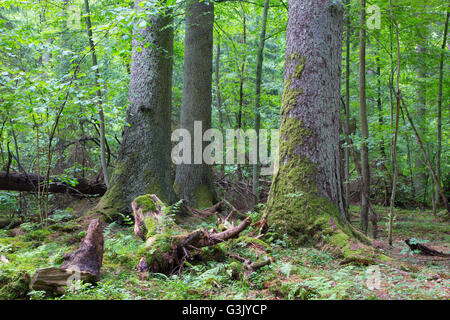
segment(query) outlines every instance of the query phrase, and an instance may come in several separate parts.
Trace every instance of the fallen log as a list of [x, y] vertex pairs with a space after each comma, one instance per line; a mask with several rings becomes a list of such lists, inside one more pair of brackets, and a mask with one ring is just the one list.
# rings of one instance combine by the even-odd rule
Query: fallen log
[[411, 239], [406, 239], [405, 242], [412, 251], [419, 251], [421, 254], [431, 256], [450, 257], [450, 254], [446, 254], [444, 253], [428, 247], [424, 245], [419, 243], [415, 243], [415, 241], [411, 241]]
[[[31, 174], [12, 172], [7, 173], [5, 172], [0, 172], [0, 190], [31, 192], [37, 192], [38, 185], [40, 184], [42, 190], [45, 181], [44, 177], [40, 177], [36, 174]], [[77, 185], [73, 186], [56, 178], [51, 178], [48, 191], [51, 193], [67, 193], [75, 196], [94, 195], [102, 196], [106, 191], [106, 186], [101, 183], [91, 183], [87, 180], [82, 178], [77, 179]]]
[[73, 280], [83, 280], [84, 282], [95, 283], [100, 280], [100, 271], [102, 264], [104, 245], [103, 233], [104, 223], [98, 218], [91, 221], [86, 236], [78, 250], [73, 253], [66, 254], [64, 257], [65, 261], [62, 266], [58, 268], [53, 267], [38, 270], [31, 280], [31, 288], [35, 290], [41, 290], [49, 292], [64, 293], [64, 286], [70, 286]]
[[[213, 215], [222, 210], [223, 201], [219, 202], [212, 207], [202, 210], [197, 209], [187, 206], [183, 200], [180, 201], [169, 207], [168, 207], [154, 194], [148, 194], [137, 197], [131, 204], [135, 220], [134, 229], [135, 236], [145, 241], [150, 236], [155, 232], [157, 227], [161, 225], [162, 220], [166, 217], [168, 213], [175, 216], [175, 220], [176, 220], [182, 217], [208, 217]], [[160, 232], [165, 230], [157, 230]]]

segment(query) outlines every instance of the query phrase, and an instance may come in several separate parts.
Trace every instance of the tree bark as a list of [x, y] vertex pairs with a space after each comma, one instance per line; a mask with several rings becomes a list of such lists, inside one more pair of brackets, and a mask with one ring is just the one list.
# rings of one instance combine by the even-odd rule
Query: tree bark
[[388, 241], [391, 246], [393, 242], [392, 235], [394, 212], [395, 200], [397, 184], [398, 170], [397, 148], [397, 144], [399, 124], [400, 102], [400, 90], [399, 86], [400, 72], [400, 53], [399, 30], [398, 25], [396, 20], [393, 14], [392, 7], [392, 0], [389, 1], [390, 15], [392, 20], [395, 27], [396, 40], [397, 48], [397, 63], [396, 86], [396, 100], [395, 123], [395, 130], [392, 148], [393, 155], [392, 158], [394, 169], [393, 177], [392, 182], [392, 190], [390, 202], [390, 208], [388, 230]]
[[211, 165], [203, 164], [202, 154], [194, 154], [194, 121], [200, 121], [202, 126], [202, 138], [204, 132], [211, 127], [211, 105], [213, 37], [214, 7], [212, 2], [194, 0], [186, 2], [186, 19], [183, 88], [182, 106], [181, 111], [180, 127], [188, 130], [191, 136], [191, 164], [184, 163], [177, 166], [174, 188], [179, 198], [185, 199], [189, 205], [200, 209], [211, 207], [216, 201], [216, 195], [214, 190]]
[[[145, 194], [157, 194], [160, 199], [167, 203], [173, 203], [176, 199], [171, 180], [171, 120], [170, 116], [171, 108], [173, 33], [172, 23], [173, 19], [171, 9], [166, 8], [163, 2], [158, 13], [149, 15], [146, 26], [138, 30], [133, 41], [133, 46], [129, 94], [130, 104], [127, 110], [126, 123], [123, 138], [115, 168], [110, 181], [111, 186], [96, 208], [109, 219], [118, 218], [118, 213], [131, 213], [131, 202], [138, 196]], [[147, 10], [139, 5], [142, 0], [135, 0], [135, 8], [139, 10]]]
[[[349, 186], [350, 174], [350, 140], [349, 136], [350, 126], [350, 64], [350, 34], [351, 30], [350, 17], [350, 12], [347, 12], [346, 17], [346, 47], [345, 78], [345, 115], [344, 132], [345, 136], [346, 148], [344, 148], [344, 195], [346, 212], [348, 212], [349, 205], [350, 199], [350, 190]], [[349, 5], [351, 1], [347, 0], [347, 5]]]
[[341, 175], [341, 160], [339, 144], [340, 110], [340, 90], [343, 10], [341, 2], [324, 4], [314, 1], [300, 1], [290, 0], [289, 5], [283, 99], [281, 116], [279, 156], [269, 196], [266, 213], [269, 223], [281, 234], [285, 233], [298, 243], [320, 242], [319, 234], [337, 223], [345, 229], [347, 227]]
[[366, 35], [365, 29], [366, 17], [366, 0], [361, 0], [360, 3], [361, 6], [360, 11], [360, 36], [359, 59], [359, 84], [360, 106], [360, 117], [361, 133], [363, 141], [361, 145], [361, 155], [362, 183], [361, 188], [364, 188], [364, 192], [361, 193], [361, 214], [360, 212], [362, 230], [367, 234], [368, 226], [368, 214], [369, 208], [368, 204], [369, 200], [365, 197], [370, 195], [370, 182], [369, 159], [367, 140], [368, 138], [368, 128], [366, 104], [366, 79], [365, 75], [366, 71], [365, 43]]

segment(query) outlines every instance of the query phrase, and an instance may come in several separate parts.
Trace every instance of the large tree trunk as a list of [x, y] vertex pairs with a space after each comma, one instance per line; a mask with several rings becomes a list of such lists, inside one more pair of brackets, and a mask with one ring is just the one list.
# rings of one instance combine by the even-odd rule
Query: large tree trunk
[[[37, 192], [38, 184], [40, 181], [41, 188], [45, 181], [44, 177], [33, 174], [20, 173], [12, 172], [8, 173], [4, 172], [0, 172], [0, 190], [2, 190], [32, 192]], [[49, 185], [48, 193], [67, 193], [75, 196], [94, 195], [98, 195], [102, 196], [106, 191], [106, 185], [99, 183], [91, 183], [86, 180], [81, 178], [77, 179], [77, 185], [72, 186], [55, 178], [51, 178], [52, 181]]]
[[180, 198], [186, 199], [189, 205], [199, 208], [211, 207], [216, 200], [212, 178], [212, 169], [210, 165], [203, 164], [202, 154], [194, 154], [194, 121], [201, 121], [203, 137], [204, 131], [211, 128], [211, 105], [213, 36], [214, 10], [213, 3], [199, 0], [188, 0], [186, 6], [186, 19], [183, 91], [180, 127], [189, 131], [191, 135], [191, 156], [192, 164], [184, 164], [177, 165], [175, 184], [175, 190]]
[[279, 151], [279, 160], [275, 171], [267, 207], [268, 221], [278, 234], [287, 234], [294, 244], [316, 244], [333, 250], [347, 261], [358, 261], [362, 263], [370, 263], [374, 256], [367, 252], [374, 250], [355, 240], [354, 236], [365, 242], [370, 243], [362, 234], [354, 230], [346, 221], [346, 216], [341, 177], [339, 139], [340, 113], [340, 90], [342, 35], [342, 18], [343, 10], [341, 2], [327, 2], [290, 0], [289, 5], [284, 82], [283, 102], [282, 106]]
[[[173, 30], [171, 24], [173, 19], [171, 10], [164, 8], [162, 3], [160, 13], [149, 16], [146, 27], [139, 30], [133, 40], [133, 47], [130, 83], [130, 104], [127, 110], [126, 120], [128, 124], [124, 129], [123, 139], [115, 169], [111, 177], [110, 188], [96, 208], [112, 220], [118, 212], [131, 213], [131, 202], [139, 195], [152, 193], [158, 195], [164, 202], [173, 203], [176, 199], [171, 180], [171, 156], [170, 123], [172, 76]], [[135, 0], [135, 9], [146, 10], [139, 5], [142, 0]]]
[[[279, 157], [268, 201], [269, 221], [285, 233], [301, 240], [308, 241], [312, 235], [309, 231], [322, 215], [345, 219], [345, 208], [343, 199], [340, 163], [339, 137], [340, 115], [339, 111], [340, 101], [340, 75], [342, 28], [342, 4], [325, 6], [319, 2], [290, 0], [289, 5], [289, 17], [287, 31], [286, 58], [284, 76], [284, 88], [281, 115]], [[323, 205], [323, 210], [317, 210]]]

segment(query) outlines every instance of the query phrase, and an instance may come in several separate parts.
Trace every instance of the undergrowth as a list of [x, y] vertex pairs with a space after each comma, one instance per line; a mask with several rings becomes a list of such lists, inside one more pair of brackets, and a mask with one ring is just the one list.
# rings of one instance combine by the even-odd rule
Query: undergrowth
[[[450, 274], [447, 263], [431, 260], [402, 270], [383, 264], [367, 266], [341, 265], [341, 261], [330, 253], [311, 248], [293, 248], [283, 236], [272, 234], [261, 240], [252, 240], [247, 229], [239, 238], [218, 245], [214, 248], [203, 249], [200, 257], [185, 263], [183, 270], [180, 274], [168, 275], [153, 273], [145, 275], [138, 274], [135, 269], [139, 261], [144, 243], [134, 237], [131, 220], [127, 225], [109, 224], [105, 230], [103, 265], [101, 271], [101, 280], [96, 286], [76, 281], [62, 296], [51, 296], [39, 291], [30, 291], [26, 296], [12, 297], [18, 299], [56, 299], [60, 300], [85, 299], [449, 299]], [[84, 235], [71, 219], [63, 214], [46, 227], [36, 224], [22, 224], [19, 236], [10, 230], [0, 230], [0, 255], [6, 262], [0, 260], [0, 279], [12, 279], [10, 275], [24, 271], [32, 276], [37, 269], [62, 265], [64, 253], [75, 251]], [[423, 215], [414, 211], [403, 211], [397, 217], [396, 231], [401, 235], [418, 236], [413, 232], [407, 233], [413, 227], [402, 218], [424, 219]], [[248, 275], [243, 271], [242, 262], [232, 256], [235, 255], [255, 261], [271, 258], [275, 261]], [[446, 232], [431, 219], [427, 219], [432, 226], [427, 234], [430, 240], [447, 239], [436, 234]], [[418, 257], [416, 253], [407, 251], [404, 244], [399, 255], [407, 260]], [[214, 228], [214, 222], [204, 223], [203, 228]], [[12, 296], [2, 296], [0, 290], [0, 298], [8, 299]], [[259, 213], [252, 213], [254, 218], [259, 218]], [[397, 239], [397, 246], [401, 247], [401, 239]]]

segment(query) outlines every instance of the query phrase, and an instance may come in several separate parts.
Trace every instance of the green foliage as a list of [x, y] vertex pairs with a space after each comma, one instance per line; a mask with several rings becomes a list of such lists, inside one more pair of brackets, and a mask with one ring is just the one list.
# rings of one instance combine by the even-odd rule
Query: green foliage
[[7, 300], [22, 299], [26, 298], [27, 292], [29, 291], [29, 287], [30, 277], [27, 272], [21, 271], [23, 272], [3, 271], [0, 270], [0, 300]]

